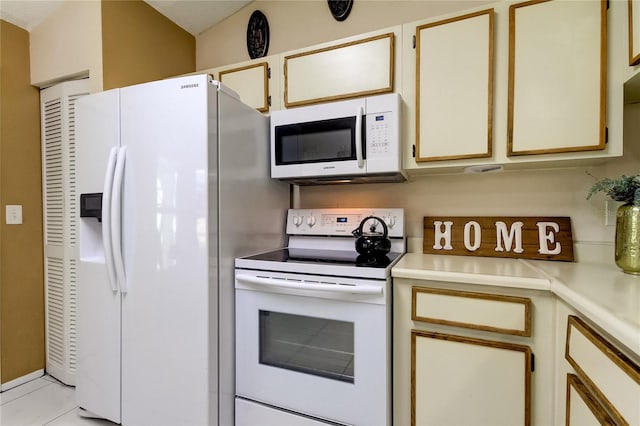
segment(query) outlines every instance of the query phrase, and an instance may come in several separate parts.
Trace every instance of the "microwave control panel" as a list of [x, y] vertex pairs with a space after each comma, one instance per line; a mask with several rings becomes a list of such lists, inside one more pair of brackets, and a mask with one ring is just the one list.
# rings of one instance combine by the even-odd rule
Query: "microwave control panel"
[[392, 122], [393, 118], [391, 113], [388, 112], [384, 113], [380, 113], [368, 114], [366, 118], [366, 133], [367, 157], [371, 158], [376, 156], [388, 154], [391, 148], [390, 145], [390, 140], [394, 125]]
[[353, 209], [289, 209], [287, 216], [286, 231], [288, 235], [315, 235], [330, 236], [351, 235], [351, 232], [358, 227], [363, 219], [369, 216], [373, 216], [378, 217], [384, 221], [388, 228], [388, 237], [404, 237], [404, 210], [395, 208], [365, 209], [355, 208]]

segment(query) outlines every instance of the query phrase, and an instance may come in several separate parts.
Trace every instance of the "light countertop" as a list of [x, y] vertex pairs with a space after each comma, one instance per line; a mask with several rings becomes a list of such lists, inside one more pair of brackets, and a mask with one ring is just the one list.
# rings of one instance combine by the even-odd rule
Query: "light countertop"
[[628, 348], [640, 357], [640, 276], [625, 274], [613, 264], [578, 262], [536, 261], [531, 260], [408, 253], [392, 268], [392, 277], [440, 281], [550, 291]]

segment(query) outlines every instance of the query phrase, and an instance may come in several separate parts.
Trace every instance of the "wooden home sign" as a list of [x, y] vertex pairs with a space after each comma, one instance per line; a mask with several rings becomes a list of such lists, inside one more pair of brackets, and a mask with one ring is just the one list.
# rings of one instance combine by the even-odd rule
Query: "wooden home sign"
[[574, 261], [571, 222], [569, 217], [424, 217], [423, 253], [434, 254], [519, 258], [566, 261]]

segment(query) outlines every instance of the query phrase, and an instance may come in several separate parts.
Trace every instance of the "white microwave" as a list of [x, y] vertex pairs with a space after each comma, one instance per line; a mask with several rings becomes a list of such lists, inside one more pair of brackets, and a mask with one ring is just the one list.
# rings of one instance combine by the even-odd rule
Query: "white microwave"
[[298, 184], [311, 184], [353, 182], [398, 182], [407, 179], [401, 167], [402, 161], [400, 127], [401, 98], [396, 93], [271, 112], [270, 124], [271, 177]]

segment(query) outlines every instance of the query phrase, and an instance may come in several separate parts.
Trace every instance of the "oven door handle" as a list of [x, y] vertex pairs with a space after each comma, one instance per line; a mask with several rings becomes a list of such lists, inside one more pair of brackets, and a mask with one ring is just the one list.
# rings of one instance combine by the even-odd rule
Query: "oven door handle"
[[286, 288], [305, 291], [318, 291], [334, 293], [369, 295], [382, 295], [384, 286], [366, 285], [367, 284], [354, 286], [348, 285], [311, 283], [299, 281], [292, 281], [280, 279], [258, 277], [247, 275], [236, 275], [236, 280], [239, 282], [252, 285], [282, 288]]

